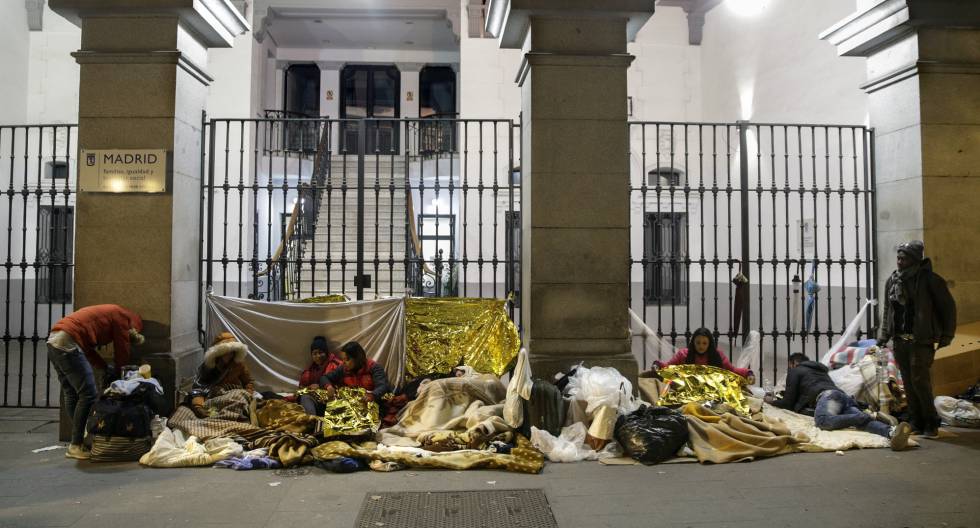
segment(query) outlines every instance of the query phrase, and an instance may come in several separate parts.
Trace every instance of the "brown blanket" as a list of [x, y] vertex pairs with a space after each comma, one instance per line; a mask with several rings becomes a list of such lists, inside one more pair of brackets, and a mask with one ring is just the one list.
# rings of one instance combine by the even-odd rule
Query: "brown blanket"
[[719, 415], [696, 403], [689, 403], [680, 408], [687, 418], [691, 447], [700, 462], [722, 463], [752, 460], [759, 457], [775, 456], [798, 451], [798, 445], [807, 439], [794, 437], [788, 428], [777, 421], [769, 420], [760, 415], [756, 415], [761, 421], [748, 418], [729, 413]]

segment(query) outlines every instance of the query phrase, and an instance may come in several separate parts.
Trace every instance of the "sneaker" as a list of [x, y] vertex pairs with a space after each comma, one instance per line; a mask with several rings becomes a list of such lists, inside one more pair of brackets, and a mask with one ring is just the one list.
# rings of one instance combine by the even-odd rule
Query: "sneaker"
[[84, 448], [84, 446], [75, 444], [70, 444], [65, 454], [66, 458], [69, 458], [81, 460], [86, 460], [90, 458], [91, 454], [89, 450]]
[[901, 451], [908, 448], [908, 442], [911, 432], [911, 428], [908, 423], [902, 422], [892, 428], [890, 438], [890, 446], [893, 451]]
[[873, 413], [874, 419], [878, 421], [894, 427], [899, 426], [899, 420], [889, 414], [884, 412], [879, 411]]
[[923, 438], [932, 439], [938, 439], [940, 437], [938, 428], [930, 428], [924, 430], [921, 435]]

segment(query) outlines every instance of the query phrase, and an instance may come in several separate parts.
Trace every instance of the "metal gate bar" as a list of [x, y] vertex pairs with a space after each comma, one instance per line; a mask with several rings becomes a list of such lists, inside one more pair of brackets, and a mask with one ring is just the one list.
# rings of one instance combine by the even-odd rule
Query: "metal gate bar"
[[50, 326], [72, 310], [74, 224], [77, 160], [75, 156], [77, 145], [77, 126], [72, 124], [0, 126], [0, 217], [6, 226], [0, 231], [1, 293], [3, 297], [3, 318], [2, 393], [0, 407], [58, 407], [60, 389], [57, 378], [53, 379], [45, 344]]
[[[632, 245], [630, 306], [671, 346], [686, 346], [695, 327], [707, 326], [730, 354], [742, 345], [749, 329], [761, 332], [762, 346], [757, 359], [759, 380], [772, 385], [785, 370], [785, 358], [794, 351], [818, 357], [838, 338], [866, 298], [875, 298], [877, 282], [874, 229], [873, 131], [861, 126], [838, 125], [739, 123], [634, 122], [629, 124]], [[812, 273], [821, 288], [807, 318], [804, 285]], [[651, 358], [641, 343], [633, 343], [636, 354], [644, 368], [666, 354]], [[860, 330], [863, 336], [878, 324], [873, 310]], [[740, 291], [731, 281], [739, 271], [750, 280]], [[735, 320], [736, 298], [744, 300], [742, 316]]]

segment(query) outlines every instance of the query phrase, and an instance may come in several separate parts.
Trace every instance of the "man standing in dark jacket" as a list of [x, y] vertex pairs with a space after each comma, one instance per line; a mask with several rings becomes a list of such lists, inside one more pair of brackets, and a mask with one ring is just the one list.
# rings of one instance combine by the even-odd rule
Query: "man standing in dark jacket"
[[882, 346], [892, 339], [894, 355], [901, 373], [908, 402], [911, 423], [915, 433], [930, 438], [937, 438], [940, 420], [934, 404], [930, 373], [936, 350], [949, 345], [954, 337], [956, 322], [956, 307], [945, 280], [933, 271], [930, 259], [924, 257], [924, 243], [916, 240], [901, 244], [897, 250], [897, 268], [886, 281], [883, 317], [878, 341]]
[[910, 425], [904, 422], [893, 425], [885, 423], [884, 416], [880, 418], [865, 413], [859, 409], [855, 400], [837, 387], [829, 376], [827, 366], [810, 360], [804, 354], [796, 353], [790, 356], [785, 389], [783, 397], [774, 401], [767, 395], [766, 400], [778, 407], [798, 412], [815, 406], [814, 415], [816, 427], [825, 430], [834, 430], [854, 427], [889, 438], [893, 450], [902, 450], [906, 448], [911, 430]]

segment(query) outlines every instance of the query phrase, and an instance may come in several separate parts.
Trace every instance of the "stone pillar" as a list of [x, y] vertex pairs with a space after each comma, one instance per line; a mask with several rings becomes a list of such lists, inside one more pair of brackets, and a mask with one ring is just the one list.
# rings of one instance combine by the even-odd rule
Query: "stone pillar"
[[[340, 78], [340, 73], [344, 66], [344, 62], [328, 61], [318, 61], [317, 64], [320, 69], [320, 116], [336, 120], [340, 118], [340, 93], [341, 89]], [[340, 138], [340, 127], [335, 125], [331, 134], [331, 152], [339, 152]]]
[[889, 272], [895, 268], [895, 247], [907, 239], [922, 239], [937, 272], [946, 278], [958, 307], [958, 322], [964, 323], [980, 319], [980, 277], [977, 273], [975, 245], [980, 217], [980, 100], [980, 4], [950, 0], [860, 0], [858, 12], [823, 33], [821, 38], [837, 46], [839, 55], [867, 58], [868, 81], [862, 87], [869, 95], [870, 125], [875, 128], [875, 164], [878, 215], [876, 221], [880, 293]]
[[400, 73], [400, 89], [401, 93], [400, 112], [400, 116], [404, 118], [420, 118], [420, 71], [425, 65], [422, 63], [395, 63]]
[[183, 0], [155, 0], [150, 7], [133, 7], [136, 3], [126, 0], [50, 0], [51, 9], [82, 27], [81, 49], [72, 54], [80, 65], [79, 149], [166, 149], [169, 158], [166, 193], [124, 193], [78, 192], [76, 213], [75, 308], [102, 303], [120, 304], [138, 312], [145, 321], [146, 344], [134, 350], [134, 360], [149, 363], [171, 397], [181, 378], [191, 374], [202, 356], [198, 333], [200, 238], [199, 212], [201, 196], [201, 120], [211, 79], [205, 71], [208, 47], [230, 47], [235, 37], [247, 30], [247, 22], [229, 3], [217, 0], [195, 2], [192, 8]]
[[522, 323], [535, 377], [546, 378], [577, 364], [611, 366], [635, 380], [638, 368], [630, 346], [628, 313], [630, 240], [627, 104], [627, 69], [633, 58], [626, 53], [627, 43], [653, 13], [654, 3], [635, 0], [586, 1], [582, 0], [527, 0], [490, 3], [486, 30], [497, 37], [501, 47], [522, 48], [526, 53], [516, 80], [522, 88], [522, 292]]

